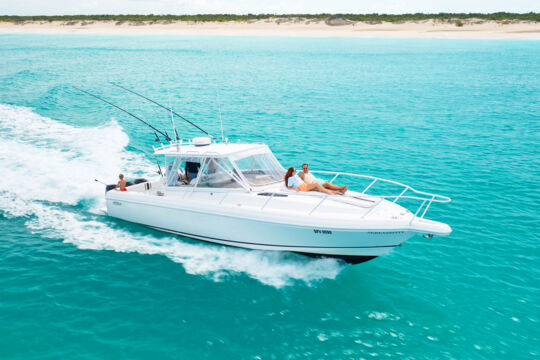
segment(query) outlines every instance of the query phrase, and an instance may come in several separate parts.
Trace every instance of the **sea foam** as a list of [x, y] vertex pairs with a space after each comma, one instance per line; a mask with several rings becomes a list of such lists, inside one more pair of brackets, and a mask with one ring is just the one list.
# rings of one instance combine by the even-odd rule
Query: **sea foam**
[[195, 244], [170, 236], [155, 237], [150, 233], [133, 233], [115, 226], [104, 217], [95, 214], [104, 207], [103, 186], [93, 181], [95, 177], [112, 183], [115, 174], [123, 172], [130, 176], [130, 169], [139, 173], [155, 173], [155, 165], [140, 155], [125, 150], [130, 138], [115, 120], [98, 127], [74, 127], [39, 115], [27, 108], [0, 104], [0, 165], [4, 172], [0, 180], [0, 209], [6, 217], [22, 217], [29, 229], [45, 238], [60, 239], [81, 249], [102, 250], [164, 255], [173, 261], [182, 265], [189, 274], [205, 276], [215, 281], [222, 281], [233, 275], [244, 275], [278, 288], [300, 282], [312, 285], [324, 279], [334, 279], [345, 266], [333, 259], [313, 259], [276, 252], [255, 251], [203, 244]]

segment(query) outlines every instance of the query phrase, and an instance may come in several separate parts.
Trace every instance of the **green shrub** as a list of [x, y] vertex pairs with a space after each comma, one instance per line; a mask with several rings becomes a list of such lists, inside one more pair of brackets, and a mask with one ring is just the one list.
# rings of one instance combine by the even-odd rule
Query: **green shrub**
[[527, 13], [513, 13], [499, 12], [490, 14], [476, 13], [449, 13], [427, 14], [423, 13], [405, 14], [332, 14], [325, 13], [319, 14], [250, 14], [246, 15], [224, 14], [168, 15], [138, 15], [134, 14], [120, 15], [64, 15], [42, 16], [12, 16], [0, 15], [0, 21], [88, 21], [92, 20], [97, 21], [157, 21], [161, 20], [168, 21], [241, 21], [256, 19], [287, 18], [321, 19], [336, 18], [340, 18], [353, 21], [378, 21], [383, 22], [409, 21], [414, 21], [434, 19], [450, 21], [457, 18], [462, 19], [455, 22], [456, 26], [460, 27], [464, 25], [462, 20], [474, 18], [479, 19], [501, 21], [522, 20], [529, 21], [540, 22], [540, 13], [531, 12]]

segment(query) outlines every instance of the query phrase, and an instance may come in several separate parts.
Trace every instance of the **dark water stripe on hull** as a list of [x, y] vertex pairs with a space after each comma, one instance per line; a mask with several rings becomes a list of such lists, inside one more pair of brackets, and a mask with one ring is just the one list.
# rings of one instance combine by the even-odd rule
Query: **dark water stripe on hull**
[[378, 256], [365, 256], [343, 255], [326, 255], [311, 253], [299, 252], [295, 252], [295, 253], [306, 256], [314, 258], [336, 258], [344, 261], [350, 264], [357, 264], [369, 261], [377, 257]]
[[312, 246], [290, 245], [282, 245], [268, 244], [247, 242], [228, 240], [187, 233], [180, 232], [164, 228], [147, 225], [149, 227], [154, 229], [179, 235], [196, 239], [211, 242], [216, 241], [220, 241], [234, 243], [250, 245], [257, 245], [273, 247], [282, 247], [305, 248], [319, 248], [346, 249], [369, 248], [378, 248], [395, 247], [399, 245], [370, 246], [356, 246], [350, 247], [328, 246]]
[[[378, 256], [365, 256], [343, 255], [337, 255], [303, 252], [291, 251], [297, 254], [314, 258], [334, 258], [342, 260], [350, 264], [357, 264], [365, 262], [373, 259]], [[210, 240], [205, 239], [210, 239], [228, 242], [228, 240], [224, 240], [215, 238], [207, 237], [174, 231], [158, 227], [148, 226], [155, 229], [178, 235], [195, 239], [201, 241], [219, 245], [234, 247], [245, 249], [245, 248], [234, 245], [223, 244]], [[230, 242], [235, 243], [242, 243], [244, 242], [230, 241]], [[282, 246], [280, 245], [267, 245], [270, 246]], [[391, 247], [389, 246], [378, 246], [381, 247]], [[251, 243], [245, 243], [243, 244], [253, 244]]]

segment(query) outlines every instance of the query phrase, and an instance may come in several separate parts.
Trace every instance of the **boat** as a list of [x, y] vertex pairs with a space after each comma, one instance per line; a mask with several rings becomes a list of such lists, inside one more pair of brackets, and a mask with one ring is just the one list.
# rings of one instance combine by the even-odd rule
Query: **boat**
[[[450, 235], [451, 229], [448, 225], [424, 218], [432, 202], [449, 202], [450, 198], [418, 191], [407, 185], [373, 176], [327, 171], [311, 171], [319, 176], [331, 177], [330, 182], [347, 177], [370, 179], [369, 185], [359, 191], [348, 190], [344, 195], [330, 195], [319, 192], [301, 192], [288, 189], [283, 182], [285, 170], [266, 144], [214, 142], [208, 137], [197, 137], [190, 141], [174, 143], [154, 148], [154, 154], [162, 159], [164, 172], [155, 181], [142, 181], [127, 187], [127, 191], [108, 190], [106, 194], [107, 214], [113, 217], [140, 224], [169, 233], [223, 245], [260, 250], [287, 251], [313, 256], [336, 257], [351, 263], [360, 263], [385, 254], [418, 233], [430, 235]], [[398, 194], [379, 196], [369, 194], [369, 190], [379, 182], [386, 182], [403, 188]], [[414, 213], [399, 205], [398, 201], [406, 199], [421, 200], [421, 205]], [[197, 176], [186, 182], [186, 164], [196, 164], [199, 168]]]
[[[327, 257], [338, 258], [354, 265], [387, 254], [418, 233], [428, 237], [449, 235], [452, 230], [447, 224], [424, 217], [433, 203], [448, 203], [450, 198], [440, 195], [419, 191], [408, 185], [374, 176], [333, 171], [310, 171], [329, 183], [358, 184], [358, 188], [351, 187], [345, 194], [331, 195], [316, 191], [304, 192], [292, 190], [285, 186], [284, 177], [286, 171], [266, 144], [219, 141], [210, 136], [196, 137], [188, 140], [172, 139], [164, 132], [168, 141], [152, 148], [154, 155], [160, 159], [159, 174], [154, 180], [139, 179], [122, 191], [115, 190], [113, 185], [108, 186], [105, 194], [107, 214], [112, 217], [139, 224], [168, 233], [222, 245], [256, 250], [293, 252], [314, 257]], [[413, 212], [401, 204], [413, 201], [419, 204]], [[378, 187], [386, 190], [393, 188], [395, 192], [386, 194], [374, 191]]]

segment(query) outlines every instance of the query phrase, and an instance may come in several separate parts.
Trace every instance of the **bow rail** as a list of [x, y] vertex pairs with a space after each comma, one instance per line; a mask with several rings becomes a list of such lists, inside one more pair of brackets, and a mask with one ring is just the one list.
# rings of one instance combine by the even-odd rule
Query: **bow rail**
[[[445, 196], [421, 191], [417, 190], [410, 186], [399, 182], [382, 178], [366, 175], [341, 172], [327, 171], [310, 171], [315, 174], [334, 175], [332, 179], [327, 182], [332, 183], [340, 176], [347, 176], [373, 180], [359, 193], [379, 198], [392, 199], [395, 204], [401, 199], [406, 199], [422, 201], [422, 202], [414, 214], [416, 216], [423, 210], [420, 218], [424, 217], [433, 202], [440, 203], [447, 203], [451, 201], [451, 198]], [[367, 191], [371, 189], [377, 182], [389, 183], [401, 187], [402, 191], [397, 195], [383, 195], [367, 194]], [[311, 210], [310, 214], [314, 212], [329, 196], [327, 195]], [[407, 195], [408, 191], [412, 195]]]

